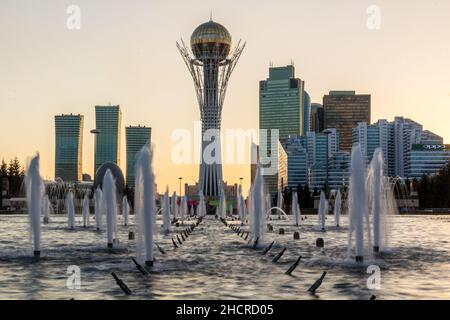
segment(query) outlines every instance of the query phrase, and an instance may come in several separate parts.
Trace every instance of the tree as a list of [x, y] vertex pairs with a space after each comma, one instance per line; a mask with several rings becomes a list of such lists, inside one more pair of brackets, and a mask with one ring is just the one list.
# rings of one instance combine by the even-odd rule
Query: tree
[[21, 166], [19, 161], [17, 157], [15, 157], [12, 161], [11, 159], [8, 169], [8, 176], [11, 177], [19, 177], [21, 172]]
[[3, 159], [2, 162], [0, 166], [0, 176], [1, 178], [5, 178], [8, 177], [8, 168], [7, 164]]

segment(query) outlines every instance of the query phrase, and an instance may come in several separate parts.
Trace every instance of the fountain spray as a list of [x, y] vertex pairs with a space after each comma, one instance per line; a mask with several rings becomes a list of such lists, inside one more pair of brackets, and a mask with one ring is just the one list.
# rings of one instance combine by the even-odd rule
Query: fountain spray
[[327, 200], [326, 200], [324, 191], [322, 191], [320, 195], [320, 200], [318, 212], [319, 218], [319, 223], [322, 231], [325, 231], [325, 220], [327, 204], [326, 203]]
[[253, 220], [252, 218], [253, 225], [253, 229], [254, 239], [258, 239], [260, 242], [263, 238], [263, 234], [265, 213], [265, 206], [264, 187], [263, 178], [261, 174], [261, 169], [262, 168], [258, 167], [253, 187], [252, 194], [252, 208]]
[[352, 149], [351, 162], [351, 171], [349, 195], [349, 216], [350, 220], [349, 237], [349, 249], [351, 245], [352, 234], [355, 233], [355, 260], [358, 262], [362, 262], [364, 258], [364, 218], [367, 214], [367, 200], [365, 176], [365, 170], [362, 152], [359, 144], [355, 144]]
[[335, 200], [334, 211], [334, 213], [335, 223], [338, 228], [340, 224], [341, 206], [342, 206], [341, 193], [339, 189], [337, 192], [337, 194]]
[[172, 212], [174, 220], [176, 220], [178, 217], [178, 213], [177, 196], [176, 191], [174, 191], [172, 197], [171, 202], [172, 200]]
[[122, 203], [122, 212], [124, 224], [124, 226], [128, 226], [128, 222], [129, 212], [130, 211], [129, 206], [128, 200], [126, 194], [123, 198]]
[[34, 256], [39, 258], [40, 254], [40, 243], [41, 239], [40, 222], [41, 207], [42, 191], [42, 179], [39, 172], [39, 160], [40, 158], [38, 153], [31, 161], [27, 169], [25, 181], [26, 185], [27, 204], [28, 208], [28, 213], [30, 224], [30, 234], [33, 238], [33, 242]]
[[89, 218], [90, 214], [89, 207], [89, 198], [87, 193], [86, 193], [83, 200], [83, 207], [82, 211], [83, 221], [83, 226], [85, 229], [88, 225], [89, 227]]
[[373, 177], [373, 226], [374, 240], [374, 244], [373, 248], [375, 253], [379, 253], [381, 242], [381, 230], [382, 192], [383, 166], [382, 168], [383, 160], [381, 148], [377, 148], [374, 153], [373, 159], [371, 164], [371, 168]]
[[114, 240], [114, 236], [116, 232], [116, 211], [117, 207], [116, 192], [116, 188], [114, 179], [112, 173], [108, 168], [104, 177], [103, 182], [103, 198], [106, 211], [107, 240], [107, 247], [112, 249]]
[[[150, 150], [149, 146], [144, 146], [139, 153], [136, 165], [136, 176], [135, 207], [138, 223], [138, 235], [137, 250], [138, 260], [144, 260], [146, 265], [152, 266], [154, 260], [153, 243], [155, 216], [156, 209], [154, 183], [155, 179], [152, 167], [152, 153]], [[176, 207], [176, 195], [173, 202]]]
[[163, 231], [166, 235], [167, 234], [170, 232], [170, 206], [169, 202], [168, 187], [163, 197], [162, 207], [163, 221]]
[[221, 193], [219, 208], [219, 215], [221, 219], [225, 220], [226, 218], [226, 209], [227, 211], [226, 204], [226, 198], [224, 190], [222, 188]]
[[49, 218], [50, 206], [50, 201], [48, 195], [44, 195], [43, 200], [43, 220], [44, 224], [48, 224], [50, 220]]
[[291, 203], [292, 211], [293, 216], [294, 214], [295, 221], [295, 225], [298, 226], [299, 226], [300, 222], [300, 210], [298, 202], [298, 197], [297, 192], [294, 192], [292, 198], [292, 205]]
[[75, 225], [75, 212], [73, 195], [72, 190], [69, 190], [66, 197], [66, 206], [68, 222], [68, 228], [72, 230], [74, 229]]
[[102, 202], [103, 204], [102, 197], [102, 190], [99, 188], [98, 187], [95, 191], [94, 196], [94, 201], [95, 209], [94, 207], [95, 213], [96, 227], [97, 231], [100, 231], [102, 223]]

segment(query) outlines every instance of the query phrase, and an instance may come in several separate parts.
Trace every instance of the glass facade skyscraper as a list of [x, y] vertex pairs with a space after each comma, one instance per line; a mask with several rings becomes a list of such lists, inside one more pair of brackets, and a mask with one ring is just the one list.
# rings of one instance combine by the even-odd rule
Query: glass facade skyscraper
[[305, 186], [308, 182], [308, 156], [306, 150], [304, 146], [304, 138], [299, 136], [293, 136], [285, 139], [281, 140], [281, 144], [286, 155], [286, 177], [284, 181], [284, 186], [289, 188], [296, 189], [300, 185]]
[[[278, 130], [279, 134], [279, 139], [284, 139], [291, 135], [304, 135], [304, 82], [300, 79], [295, 77], [295, 69], [293, 65], [284, 67], [271, 67], [269, 70], [269, 78], [260, 82], [259, 95], [259, 126], [260, 130], [267, 130], [267, 155], [261, 155], [261, 157], [270, 156], [272, 152], [270, 144], [271, 140], [271, 130]], [[265, 184], [268, 186], [269, 192], [274, 193], [277, 191], [278, 179], [277, 174], [272, 175], [264, 175]], [[278, 155], [273, 158], [279, 159]], [[278, 150], [273, 150], [273, 152], [278, 152]]]
[[323, 97], [324, 117], [324, 123], [325, 129], [330, 128], [336, 128], [340, 136], [340, 151], [351, 151], [352, 145], [352, 138], [353, 128], [356, 127], [359, 122], [364, 122], [370, 124], [371, 112], [371, 95], [358, 95], [353, 91], [333, 91]]
[[309, 131], [311, 131], [310, 121], [311, 119], [311, 99], [309, 94], [305, 91], [304, 92], [303, 114], [303, 126], [302, 135], [304, 135]]
[[396, 117], [391, 123], [386, 120], [380, 120], [371, 126], [364, 123], [360, 123], [353, 129], [353, 143], [359, 143], [368, 163], [372, 160], [373, 154], [376, 148], [381, 148], [384, 159], [384, 171], [386, 175], [393, 177], [410, 178], [420, 178], [424, 175], [435, 174], [447, 164], [450, 159], [450, 148], [444, 144], [443, 138], [429, 131], [423, 129], [422, 125], [410, 119], [400, 117]]
[[83, 137], [84, 117], [81, 115], [55, 115], [55, 179], [60, 177], [63, 181], [70, 182], [77, 182], [82, 180], [82, 159]]
[[120, 166], [121, 135], [121, 122], [122, 114], [119, 106], [95, 106], [96, 114], [96, 126], [95, 159], [95, 173], [101, 165], [107, 162], [111, 162]]
[[143, 126], [129, 126], [125, 128], [126, 134], [126, 158], [127, 162], [126, 171], [126, 183], [130, 188], [134, 188], [135, 184], [135, 165], [138, 153], [146, 144], [151, 145], [151, 128]]
[[310, 130], [308, 131], [312, 131], [318, 133], [323, 131], [324, 129], [324, 116], [323, 107], [321, 104], [317, 103], [311, 103], [310, 120]]
[[334, 190], [340, 189], [348, 186], [350, 173], [350, 152], [336, 152], [327, 162], [329, 163], [323, 162], [319, 163], [310, 168], [309, 177], [309, 184], [311, 188], [319, 190], [323, 188], [327, 183], [329, 189]]

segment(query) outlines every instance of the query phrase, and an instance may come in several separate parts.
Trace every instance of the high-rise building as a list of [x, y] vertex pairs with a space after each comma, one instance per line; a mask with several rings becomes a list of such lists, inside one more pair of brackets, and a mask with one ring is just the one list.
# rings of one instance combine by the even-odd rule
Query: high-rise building
[[424, 175], [435, 174], [447, 164], [450, 159], [450, 150], [448, 146], [444, 145], [443, 138], [429, 131], [423, 129], [422, 125], [410, 119], [400, 117], [396, 117], [392, 123], [385, 120], [380, 120], [376, 123], [371, 125], [364, 123], [360, 123], [353, 129], [353, 143], [359, 143], [368, 163], [372, 160], [373, 154], [376, 148], [381, 148], [384, 159], [384, 170], [385, 174], [392, 177], [411, 178], [419, 178]]
[[339, 146], [340, 136], [336, 129], [332, 128], [324, 131], [320, 133], [310, 132], [307, 133], [306, 138], [304, 145], [307, 151], [308, 159], [308, 166], [309, 168], [321, 163], [326, 163], [327, 159], [332, 157], [332, 156], [339, 151]]
[[[202, 154], [199, 173], [199, 185], [204, 195], [218, 197], [223, 186], [222, 163], [220, 145], [220, 134], [222, 110], [228, 82], [233, 70], [236, 65], [245, 46], [238, 43], [232, 52], [232, 36], [225, 27], [211, 20], [202, 24], [195, 29], [191, 37], [190, 43], [192, 52], [181, 42], [176, 44], [193, 78], [200, 110], [200, 114], [202, 122]], [[207, 151], [214, 145], [213, 152]]]
[[70, 182], [77, 182], [82, 180], [82, 159], [83, 137], [84, 117], [81, 115], [63, 115], [55, 115], [55, 179], [60, 177], [63, 181]]
[[358, 123], [356, 127], [353, 130], [353, 144], [358, 143], [360, 144], [362, 152], [367, 164], [371, 161], [375, 151], [377, 148], [381, 148], [383, 156], [384, 164], [383, 169], [386, 174], [392, 176], [395, 174], [394, 165], [395, 158], [393, 146], [394, 141], [393, 130], [393, 126], [388, 121], [383, 119], [374, 124], [370, 125], [364, 122]]
[[307, 132], [311, 131], [311, 99], [309, 94], [305, 91], [304, 92], [303, 114], [303, 126], [302, 135], [306, 135]]
[[281, 143], [281, 141], [278, 141], [278, 180], [277, 189], [279, 190], [283, 190], [286, 188], [288, 181], [288, 156]]
[[126, 171], [126, 182], [129, 187], [134, 189], [135, 183], [135, 166], [137, 155], [142, 148], [146, 145], [151, 145], [151, 128], [144, 126], [129, 126], [125, 128], [126, 136], [126, 158], [127, 162]]
[[96, 173], [98, 168], [105, 163], [110, 162], [114, 163], [120, 166], [121, 135], [121, 121], [122, 115], [119, 105], [115, 106], [95, 106], [96, 114], [95, 157], [95, 165], [94, 167]]
[[319, 190], [323, 188], [327, 185], [329, 190], [333, 190], [341, 189], [348, 186], [350, 173], [350, 161], [351, 157], [349, 152], [337, 152], [326, 162], [322, 162], [318, 163], [310, 168], [309, 177], [309, 182], [310, 188], [314, 189]]
[[282, 157], [279, 159], [280, 167], [285, 167], [286, 172], [284, 182], [284, 187], [291, 188], [295, 190], [299, 185], [303, 186], [308, 183], [308, 157], [306, 149], [304, 146], [304, 142], [305, 138], [298, 136], [291, 136], [287, 138], [280, 141], [285, 155], [285, 163], [283, 164], [283, 159]]
[[370, 124], [371, 112], [371, 95], [358, 95], [353, 91], [330, 91], [329, 95], [325, 95], [323, 98], [324, 118], [324, 124], [325, 128], [336, 128], [340, 138], [340, 151], [351, 151], [352, 145], [352, 138], [353, 128], [356, 127], [359, 122], [364, 122]]
[[[295, 69], [293, 65], [283, 67], [271, 67], [269, 70], [269, 78], [260, 82], [259, 91], [259, 129], [267, 131], [267, 155], [260, 154], [262, 158], [266, 156], [278, 159], [277, 155], [273, 156], [272, 152], [276, 153], [278, 150], [271, 150], [271, 130], [278, 130], [279, 135], [278, 139], [284, 139], [290, 136], [305, 134], [304, 127], [304, 81], [295, 77]], [[274, 194], [277, 190], [278, 180], [277, 174], [269, 175], [265, 174], [264, 179], [269, 191]], [[260, 151], [262, 149], [260, 144]]]
[[318, 133], [322, 132], [324, 129], [324, 115], [323, 108], [322, 104], [316, 103], [312, 103], [311, 105], [310, 118], [310, 130], [308, 131], [312, 131]]

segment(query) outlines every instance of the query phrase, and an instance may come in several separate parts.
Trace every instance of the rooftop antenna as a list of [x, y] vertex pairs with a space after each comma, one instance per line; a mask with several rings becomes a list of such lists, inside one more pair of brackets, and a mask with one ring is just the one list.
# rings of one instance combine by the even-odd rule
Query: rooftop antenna
[[294, 66], [295, 66], [294, 62], [295, 61], [291, 59], [291, 65]]
[[212, 9], [210, 12], [210, 22], [212, 22], [213, 21], [212, 16]]
[[269, 63], [269, 67], [272, 68], [273, 67], [273, 63], [271, 60]]

